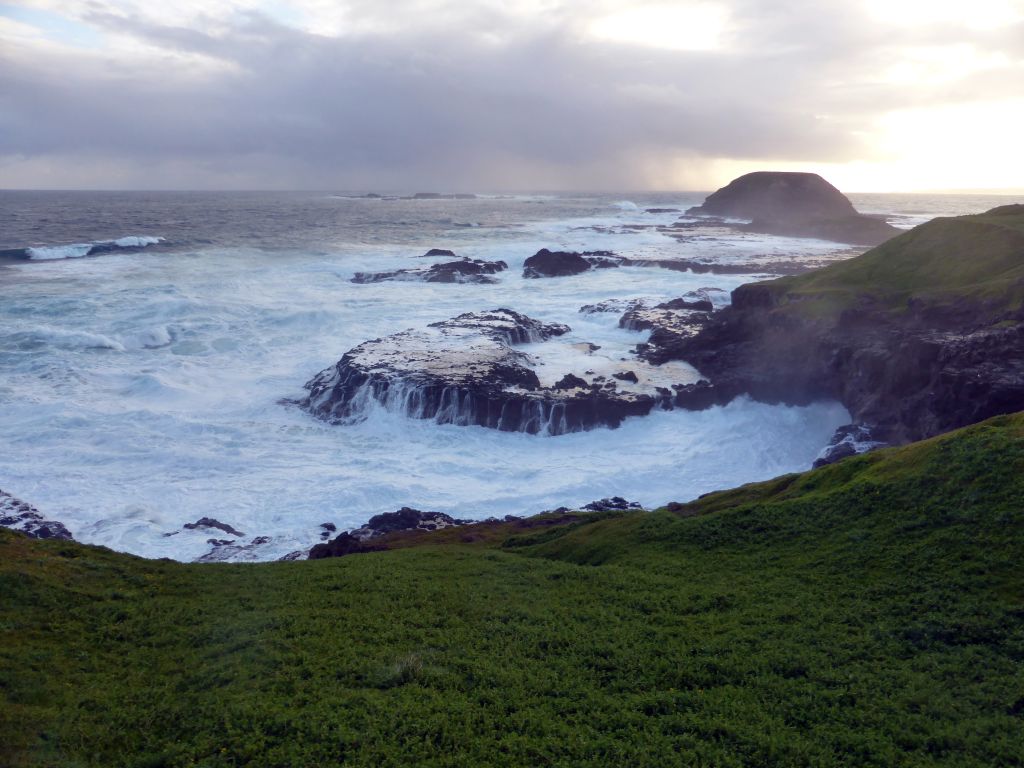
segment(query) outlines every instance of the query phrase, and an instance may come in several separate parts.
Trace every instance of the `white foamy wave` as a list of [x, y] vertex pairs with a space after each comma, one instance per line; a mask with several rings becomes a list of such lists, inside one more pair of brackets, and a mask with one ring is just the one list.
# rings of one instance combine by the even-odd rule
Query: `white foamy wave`
[[33, 247], [26, 249], [31, 260], [51, 260], [77, 258], [86, 256], [92, 248], [93, 244], [87, 243], [85, 244], [73, 244], [57, 246]]
[[25, 250], [30, 260], [57, 260], [79, 258], [94, 254], [107, 252], [120, 248], [142, 248], [163, 242], [165, 238], [143, 235], [131, 235], [112, 240], [101, 241], [89, 243], [80, 243], [48, 246], [30, 247]]
[[171, 331], [165, 326], [160, 326], [130, 335], [124, 338], [125, 346], [131, 348], [154, 349], [170, 345], [173, 341], [173, 337]]
[[31, 341], [64, 349], [106, 349], [121, 352], [125, 351], [124, 345], [106, 335], [84, 331], [75, 331], [47, 326], [38, 326], [25, 334]]
[[639, 206], [635, 203], [631, 201], [626, 200], [614, 202], [612, 205], [620, 210], [627, 211], [634, 211], [639, 210]]
[[157, 244], [165, 239], [161, 237], [145, 236], [126, 236], [112, 241], [114, 245], [125, 248], [130, 247], [144, 247]]

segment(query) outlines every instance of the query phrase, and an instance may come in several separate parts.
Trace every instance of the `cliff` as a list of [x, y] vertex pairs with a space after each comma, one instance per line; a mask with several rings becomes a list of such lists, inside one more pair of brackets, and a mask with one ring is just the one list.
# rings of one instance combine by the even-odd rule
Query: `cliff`
[[848, 261], [799, 276], [744, 285], [734, 291], [732, 306], [715, 315], [700, 333], [656, 348], [657, 360], [686, 359], [714, 384], [722, 399], [745, 393], [764, 400], [797, 403], [832, 397], [844, 402], [856, 421], [872, 426], [880, 439], [896, 442], [917, 440], [998, 414], [1024, 409], [1024, 206], [1006, 206], [978, 215], [934, 220]]

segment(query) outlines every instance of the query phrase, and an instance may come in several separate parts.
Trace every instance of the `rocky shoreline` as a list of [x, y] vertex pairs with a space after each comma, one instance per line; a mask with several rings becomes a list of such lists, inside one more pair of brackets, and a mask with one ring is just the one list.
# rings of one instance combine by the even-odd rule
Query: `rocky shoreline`
[[[1024, 409], [1024, 206], [1006, 206], [975, 216], [938, 219], [892, 239], [893, 227], [857, 213], [837, 189], [811, 174], [751, 174], [709, 197], [704, 205], [687, 212], [710, 223], [807, 236], [843, 231], [850, 242], [887, 241], [862, 255], [816, 271], [800, 261], [770, 271], [791, 276], [739, 286], [726, 307], [719, 289], [705, 288], [665, 301], [618, 299], [582, 306], [579, 313], [618, 313], [618, 327], [649, 334], [626, 358], [601, 359], [596, 344], [575, 341], [584, 368], [541, 363], [546, 345], [567, 345], [568, 325], [544, 322], [507, 308], [473, 312], [361, 343], [304, 384], [308, 394], [294, 403], [315, 417], [334, 424], [352, 423], [378, 407], [438, 423], [553, 436], [621, 424], [627, 418], [675, 408], [700, 410], [745, 396], [764, 402], [797, 405], [832, 399], [845, 405], [854, 423], [841, 427], [814, 464], [818, 467], [884, 445], [920, 440], [997, 415]], [[477, 522], [407, 507], [374, 517], [359, 528], [338, 533], [334, 523], [323, 523], [313, 535], [322, 539], [308, 552], [311, 559], [375, 551], [387, 546], [388, 537], [483, 525], [539, 526], [551, 519], [568, 520], [574, 512], [564, 507], [532, 517]], [[573, 252], [542, 249], [524, 261], [525, 279], [571, 278], [594, 270], [638, 266], [716, 273], [752, 273], [750, 264], [709, 264], [688, 260], [635, 260], [607, 251]], [[508, 264], [461, 257], [447, 249], [432, 249], [422, 256], [454, 261], [354, 276], [355, 283], [407, 280], [447, 283], [492, 283]], [[206, 516], [182, 527], [210, 536], [202, 562], [256, 559], [270, 537], [248, 535], [227, 524]], [[36, 538], [72, 539], [67, 527], [0, 490], [0, 524]], [[614, 497], [585, 506], [592, 511], [620, 511], [638, 506]], [[750, 224], [733, 224], [720, 217], [746, 217]], [[296, 550], [282, 559], [300, 559], [308, 553]]]
[[[698, 333], [667, 338], [649, 355], [656, 361], [683, 359], [697, 367], [709, 380], [720, 402], [745, 393], [759, 400], [799, 405], [827, 398], [842, 401], [856, 423], [870, 429], [870, 442], [903, 443], [923, 439], [994, 416], [1024, 409], [1024, 309], [1020, 298], [1024, 266], [1024, 206], [1010, 206], [979, 215], [932, 221], [858, 258], [800, 277], [744, 285], [732, 292], [732, 305], [713, 315]], [[973, 253], [970, 270], [962, 265], [966, 253]]]
[[68, 529], [60, 522], [52, 520], [47, 520], [41, 512], [33, 506], [5, 492], [0, 489], [0, 526], [21, 532], [32, 538], [72, 540], [72, 536]]

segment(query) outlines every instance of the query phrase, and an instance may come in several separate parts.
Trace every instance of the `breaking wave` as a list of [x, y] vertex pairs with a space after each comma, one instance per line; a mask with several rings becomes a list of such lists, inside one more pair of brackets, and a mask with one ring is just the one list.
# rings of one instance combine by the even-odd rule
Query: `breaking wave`
[[94, 242], [39, 246], [0, 250], [0, 259], [13, 260], [28, 260], [41, 261], [70, 259], [109, 253], [124, 249], [141, 249], [164, 242], [165, 238], [145, 235], [131, 235], [115, 239]]

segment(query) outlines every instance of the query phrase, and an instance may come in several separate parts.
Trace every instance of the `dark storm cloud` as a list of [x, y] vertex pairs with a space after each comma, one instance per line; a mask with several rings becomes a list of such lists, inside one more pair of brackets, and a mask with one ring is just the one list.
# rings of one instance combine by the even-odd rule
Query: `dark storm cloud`
[[[95, 55], [66, 53], [43, 58], [0, 52], [0, 156], [82, 158], [124, 167], [166, 165], [195, 169], [197, 184], [215, 186], [244, 166], [246, 182], [265, 186], [501, 188], [505, 187], [644, 186], [659, 157], [728, 157], [842, 161], [864, 155], [859, 132], [878, 111], [913, 104], [915, 95], [877, 85], [865, 76], [895, 52], [899, 41], [882, 41], [863, 14], [794, 1], [784, 14], [752, 0], [733, 3], [734, 30], [725, 51], [675, 51], [584, 39], [569, 31], [576, 19], [561, 5], [539, 19], [513, 18], [488, 5], [458, 8], [437, 19], [415, 3], [395, 4], [392, 13], [419, 13], [430, 22], [419, 27], [333, 38], [304, 32], [253, 12], [235, 16], [227, 28], [177, 27], [97, 9], [85, 20], [110, 33], [135, 39], [167, 55], [133, 65]], [[971, 98], [997, 90], [998, 80], [972, 84]], [[951, 30], [938, 30], [928, 39], [941, 41]], [[992, 39], [1014, 40], [1004, 30]]]

